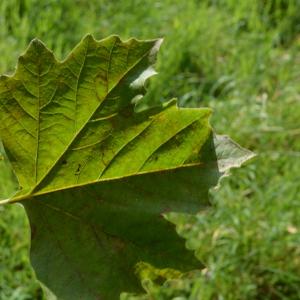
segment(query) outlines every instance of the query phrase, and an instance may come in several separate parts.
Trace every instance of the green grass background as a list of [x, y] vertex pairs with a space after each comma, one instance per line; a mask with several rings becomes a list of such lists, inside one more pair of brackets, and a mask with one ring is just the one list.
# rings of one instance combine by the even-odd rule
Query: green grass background
[[[32, 38], [39, 37], [55, 52], [58, 58], [63, 58], [87, 32], [92, 33], [99, 39], [114, 33], [126, 39], [132, 36], [141, 38], [165, 37], [157, 65], [159, 73], [149, 84], [147, 100], [151, 102], [167, 100], [177, 96], [182, 106], [210, 106], [215, 110], [211, 121], [217, 132], [228, 134], [242, 145], [254, 151], [258, 156], [254, 161], [242, 168], [232, 172], [232, 176], [223, 180], [221, 188], [217, 191], [212, 192], [212, 208], [198, 215], [180, 226], [178, 230], [187, 238], [189, 247], [196, 250], [196, 255], [206, 268], [196, 275], [178, 280], [169, 280], [162, 286], [150, 286], [149, 296], [131, 299], [221, 300], [260, 299], [300, 299], [300, 0], [119, 0], [1, 0], [0, 5], [0, 73], [8, 73], [13, 71], [18, 57]], [[43, 299], [42, 292], [28, 263], [28, 224], [21, 206], [0, 207], [0, 300]], [[8, 179], [0, 178], [2, 186], [9, 187]]]

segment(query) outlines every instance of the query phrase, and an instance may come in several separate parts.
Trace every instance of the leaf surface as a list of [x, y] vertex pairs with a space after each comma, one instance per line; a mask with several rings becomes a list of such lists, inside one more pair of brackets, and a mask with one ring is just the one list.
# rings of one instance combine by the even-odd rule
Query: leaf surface
[[[208, 121], [211, 111], [206, 108], [192, 109], [178, 108], [175, 99], [159, 107], [135, 113], [135, 103], [144, 94], [144, 82], [154, 74], [153, 65], [161, 40], [140, 41], [133, 39], [123, 42], [115, 35], [98, 42], [88, 34], [63, 62], [57, 61], [52, 53], [38, 40], [33, 40], [26, 51], [20, 58], [14, 75], [0, 77], [0, 136], [12, 168], [19, 182], [19, 188], [15, 195], [1, 203], [21, 202], [25, 208], [31, 224], [31, 260], [39, 279], [57, 295], [58, 299], [118, 299], [121, 291], [135, 292], [141, 290], [133, 268], [139, 262], [147, 262], [161, 268], [171, 268], [187, 271], [199, 267], [199, 262], [184, 248], [184, 240], [177, 235], [172, 225], [164, 217], [167, 212], [195, 213], [209, 204], [208, 190], [217, 184], [221, 175], [232, 167], [236, 167], [251, 157], [251, 153], [239, 147], [227, 138], [214, 137]], [[0, 173], [5, 171], [7, 164], [0, 164]]]

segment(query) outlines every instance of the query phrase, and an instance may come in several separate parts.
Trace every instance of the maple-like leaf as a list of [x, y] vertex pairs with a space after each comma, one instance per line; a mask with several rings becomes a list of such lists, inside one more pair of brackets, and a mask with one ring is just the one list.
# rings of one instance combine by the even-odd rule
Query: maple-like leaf
[[[31, 261], [39, 280], [52, 290], [59, 299], [117, 299], [121, 291], [135, 292], [141, 288], [133, 271], [136, 263], [145, 261], [163, 269], [167, 267], [187, 271], [198, 267], [199, 263], [184, 246], [184, 240], [177, 235], [172, 225], [164, 217], [167, 212], [195, 213], [205, 206], [209, 205], [208, 190], [217, 183], [221, 175], [232, 166], [238, 166], [253, 155], [226, 138], [214, 137], [208, 121], [211, 111], [206, 108], [193, 109], [178, 108], [175, 99], [159, 107], [140, 112], [135, 112], [135, 104], [143, 94], [145, 81], [154, 74], [153, 65], [161, 40], [140, 41], [133, 39], [123, 42], [115, 35], [98, 42], [88, 34], [63, 62], [57, 61], [52, 53], [38, 40], [33, 40], [27, 50], [19, 59], [15, 75], [0, 77], [0, 135], [7, 157], [19, 184], [19, 188], [13, 197], [3, 200], [1, 204], [19, 202], [23, 204], [29, 217], [31, 229]], [[8, 164], [1, 163], [0, 174], [7, 171]]]

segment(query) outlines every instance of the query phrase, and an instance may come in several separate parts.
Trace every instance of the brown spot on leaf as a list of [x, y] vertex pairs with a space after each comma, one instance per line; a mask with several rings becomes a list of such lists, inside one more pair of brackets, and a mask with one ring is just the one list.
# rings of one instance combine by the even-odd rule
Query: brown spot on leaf
[[31, 238], [32, 240], [35, 239], [36, 235], [37, 229], [36, 225], [32, 224], [31, 227]]

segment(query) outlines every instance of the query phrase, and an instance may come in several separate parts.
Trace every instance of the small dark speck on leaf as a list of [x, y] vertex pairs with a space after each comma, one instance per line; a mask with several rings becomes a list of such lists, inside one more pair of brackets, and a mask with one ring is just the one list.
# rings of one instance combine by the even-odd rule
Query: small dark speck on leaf
[[31, 226], [31, 239], [33, 240], [35, 238], [36, 234], [36, 227], [33, 223]]
[[81, 163], [80, 165], [79, 163], [76, 171], [75, 174], [78, 175], [80, 174], [81, 167]]

